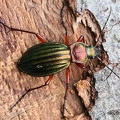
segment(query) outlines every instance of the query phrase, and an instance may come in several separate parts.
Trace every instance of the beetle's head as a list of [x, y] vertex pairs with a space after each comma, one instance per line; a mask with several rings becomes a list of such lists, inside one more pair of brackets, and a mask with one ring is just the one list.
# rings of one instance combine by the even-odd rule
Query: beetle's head
[[86, 50], [88, 58], [93, 59], [98, 56], [101, 56], [101, 49], [93, 46], [86, 46]]
[[87, 62], [88, 58], [94, 59], [95, 57], [100, 55], [101, 54], [101, 50], [100, 49], [93, 46], [87, 46], [83, 43], [81, 42], [77, 42], [71, 45], [70, 46], [71, 56], [72, 62], [79, 63], [83, 63]]

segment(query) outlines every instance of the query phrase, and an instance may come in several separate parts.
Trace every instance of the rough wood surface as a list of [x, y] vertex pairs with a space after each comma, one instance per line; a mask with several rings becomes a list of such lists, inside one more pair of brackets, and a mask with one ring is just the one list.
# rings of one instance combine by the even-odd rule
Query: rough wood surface
[[[17, 68], [16, 64], [18, 60], [27, 49], [36, 44], [41, 42], [33, 35], [19, 32], [8, 32], [4, 27], [0, 25], [0, 84], [0, 120], [7, 120], [11, 119], [18, 120], [60, 120], [62, 119], [61, 109], [62, 109], [64, 94], [65, 90], [64, 86], [65, 82], [65, 71], [63, 71], [54, 76], [54, 78], [51, 82], [49, 86], [36, 90], [32, 92], [28, 95], [10, 112], [9, 109], [18, 99], [25, 91], [26, 89], [38, 86], [43, 84], [47, 77], [32, 77], [21, 72]], [[63, 43], [64, 41], [65, 31], [61, 23], [60, 12], [62, 5], [62, 1], [54, 0], [43, 0], [45, 1], [39, 0], [12, 0], [6, 1], [8, 0], [0, 1], [0, 19], [10, 26], [23, 29], [32, 31], [39, 32], [42, 37], [49, 41], [55, 41]], [[67, 100], [67, 107], [70, 108], [70, 114], [67, 116], [75, 120], [89, 120], [90, 118], [89, 113], [85, 114], [84, 106], [79, 97], [71, 92], [70, 91], [73, 90], [73, 84], [82, 78], [81, 74], [82, 70], [78, 68], [75, 64], [71, 64], [70, 70], [71, 68], [70, 83], [69, 94]], [[85, 35], [85, 38], [90, 40], [90, 42], [95, 41], [95, 35], [91, 31], [90, 27], [86, 27], [85, 25], [78, 23], [77, 27], [73, 22], [75, 23], [69, 12], [65, 13], [65, 9], [64, 13], [66, 20], [66, 25], [68, 29], [69, 34], [70, 44], [75, 42], [81, 34]], [[71, 6], [75, 9], [75, 3], [71, 1]], [[76, 117], [72, 118], [75, 115], [81, 115], [81, 117]], [[94, 68], [96, 68], [97, 65], [94, 65]]]

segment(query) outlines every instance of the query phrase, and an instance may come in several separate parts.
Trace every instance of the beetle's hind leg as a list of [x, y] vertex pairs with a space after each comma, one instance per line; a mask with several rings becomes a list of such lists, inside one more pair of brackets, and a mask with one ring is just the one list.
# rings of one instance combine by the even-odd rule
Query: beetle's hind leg
[[0, 24], [1, 24], [5, 27], [9, 29], [8, 33], [10, 31], [18, 31], [27, 33], [36, 35], [36, 36], [42, 43], [47, 41], [39, 35], [41, 34], [34, 32], [30, 31], [17, 28], [12, 28], [14, 27], [9, 26], [2, 21], [0, 19]]
[[70, 69], [69, 66], [66, 70], [66, 86], [64, 98], [63, 109], [62, 113], [63, 111], [63, 116], [65, 119], [65, 109], [69, 114], [69, 111], [67, 111], [66, 104], [68, 91], [69, 85], [69, 81], [70, 73]]
[[50, 75], [48, 79], [45, 83], [45, 84], [42, 85], [34, 88], [28, 89], [17, 101], [10, 109], [11, 110], [24, 98], [28, 93], [32, 91], [43, 87], [48, 85], [52, 79], [53, 77], [53, 75], [51, 75], [51, 77]]

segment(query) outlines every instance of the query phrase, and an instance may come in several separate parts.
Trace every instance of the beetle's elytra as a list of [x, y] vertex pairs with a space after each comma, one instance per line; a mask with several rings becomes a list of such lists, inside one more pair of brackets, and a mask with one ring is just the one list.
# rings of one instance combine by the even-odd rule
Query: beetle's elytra
[[68, 47], [65, 44], [53, 42], [48, 42], [44, 43], [38, 44], [32, 47], [26, 51], [18, 62], [18, 68], [22, 71], [30, 75], [35, 76], [48, 76], [56, 73], [63, 70], [63, 69], [67, 68], [70, 64], [70, 51]]

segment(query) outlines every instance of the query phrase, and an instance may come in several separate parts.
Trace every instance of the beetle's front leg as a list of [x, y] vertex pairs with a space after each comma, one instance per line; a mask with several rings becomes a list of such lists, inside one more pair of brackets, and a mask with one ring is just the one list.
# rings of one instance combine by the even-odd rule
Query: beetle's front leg
[[34, 32], [30, 31], [17, 28], [12, 28], [14, 27], [9, 26], [0, 20], [0, 22], [3, 26], [7, 28], [11, 31], [18, 31], [32, 34], [36, 35], [36, 36], [42, 43], [47, 41], [39, 35], [41, 34]]
[[11, 110], [22, 100], [25, 96], [26, 95], [30, 92], [37, 89], [41, 88], [48, 85], [52, 79], [53, 77], [53, 75], [50, 75], [48, 79], [43, 85], [33, 88], [27, 90], [18, 100], [10, 109]]
[[81, 42], [85, 43], [85, 40], [83, 35], [82, 35], [78, 38], [77, 42]]
[[65, 39], [65, 43], [68, 47], [69, 43], [69, 39], [67, 31], [66, 30]]
[[64, 99], [63, 108], [63, 117], [66, 117], [64, 116], [65, 110], [67, 110], [66, 107], [67, 94], [69, 85], [69, 81], [70, 73], [70, 68], [68, 67], [66, 71], [66, 86]]

